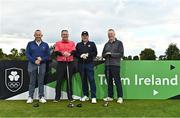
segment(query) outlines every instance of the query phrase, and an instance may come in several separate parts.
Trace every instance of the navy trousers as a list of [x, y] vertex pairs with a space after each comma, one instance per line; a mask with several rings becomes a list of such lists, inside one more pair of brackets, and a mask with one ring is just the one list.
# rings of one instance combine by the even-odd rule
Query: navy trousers
[[82, 82], [82, 88], [84, 97], [85, 96], [89, 96], [89, 87], [88, 82], [89, 80], [91, 94], [91, 98], [96, 98], [96, 86], [94, 76], [94, 67], [93, 63], [79, 63], [78, 66], [79, 66], [79, 70]]

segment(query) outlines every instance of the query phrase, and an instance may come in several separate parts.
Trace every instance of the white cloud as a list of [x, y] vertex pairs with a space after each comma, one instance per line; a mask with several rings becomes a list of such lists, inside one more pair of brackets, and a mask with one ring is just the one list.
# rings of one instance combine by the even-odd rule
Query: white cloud
[[90, 35], [90, 39], [96, 42], [99, 51], [99, 55], [101, 54], [103, 46], [107, 40], [106, 32], [108, 28], [114, 28], [117, 32], [117, 37], [123, 41], [125, 50], [125, 55], [139, 55], [140, 51], [147, 47], [155, 49], [158, 55], [163, 54], [169, 43], [174, 42], [178, 44], [179, 40], [179, 36], [180, 26], [180, 0], [174, 0], [173, 1], [167, 0], [111, 0], [113, 1], [105, 0], [75, 0], [68, 0], [64, 1], [56, 0], [0, 0], [0, 9], [1, 7], [0, 16], [0, 47], [7, 52], [9, 51], [10, 47], [15, 47], [19, 48], [24, 46], [29, 40], [33, 40], [33, 33], [35, 29], [40, 29], [43, 31], [44, 35], [43, 39], [49, 43], [53, 43], [60, 39], [60, 29], [70, 29], [70, 38], [76, 42], [80, 41], [80, 35], [81, 31], [85, 30], [89, 31]]
[[9, 54], [12, 48], [15, 48], [19, 50], [22, 48], [26, 48], [27, 43], [31, 40], [30, 39], [24, 38], [19, 37], [17, 34], [12, 34], [14, 35], [0, 35], [0, 48], [2, 48], [5, 53]]

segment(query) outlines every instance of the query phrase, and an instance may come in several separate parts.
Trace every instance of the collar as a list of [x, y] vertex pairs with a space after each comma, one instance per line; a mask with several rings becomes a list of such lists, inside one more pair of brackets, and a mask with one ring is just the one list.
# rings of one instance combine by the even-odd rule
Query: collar
[[117, 41], [117, 38], [115, 38], [112, 42], [108, 41], [109, 43], [113, 43]]
[[39, 46], [43, 41], [42, 40], [38, 42], [35, 40], [34, 39], [34, 43], [38, 45]]
[[64, 43], [69, 43], [69, 39], [66, 41], [65, 41], [61, 39], [61, 42]]
[[36, 44], [39, 46], [40, 45], [42, 41], [38, 42], [36, 40]]
[[85, 43], [82, 41], [81, 41], [83, 45], [85, 45], [89, 44], [89, 40]]

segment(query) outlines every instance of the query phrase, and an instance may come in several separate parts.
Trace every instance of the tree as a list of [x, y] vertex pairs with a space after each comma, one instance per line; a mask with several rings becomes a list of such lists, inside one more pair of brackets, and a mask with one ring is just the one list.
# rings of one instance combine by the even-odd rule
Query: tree
[[139, 60], [139, 55], [138, 57], [137, 55], [133, 57], [133, 60]]
[[160, 55], [159, 58], [159, 60], [166, 60], [166, 55]]
[[141, 50], [140, 57], [140, 59], [143, 60], [155, 60], [156, 58], [155, 51], [153, 49], [149, 48], [145, 48], [142, 52]]
[[21, 48], [19, 54], [21, 56], [25, 56], [25, 49]]
[[11, 49], [10, 53], [11, 51], [11, 54], [7, 55], [7, 59], [10, 60], [21, 60], [20, 56], [19, 55], [18, 50], [16, 48], [12, 48], [14, 49]]
[[0, 60], [26, 60], [25, 49], [22, 48], [22, 50], [21, 48], [19, 54], [18, 51], [16, 48], [11, 49], [10, 53], [11, 52], [10, 54], [3, 53], [3, 51], [0, 47]]
[[126, 60], [127, 60], [129, 59], [125, 56], [121, 59]]
[[18, 50], [15, 48], [14, 48], [10, 51], [12, 55], [12, 56], [17, 57], [18, 57], [19, 53], [18, 55]]
[[21, 48], [19, 54], [19, 59], [22, 60], [26, 60], [26, 53], [25, 55], [26, 50], [23, 48]]
[[167, 60], [179, 60], [180, 58], [180, 51], [178, 47], [175, 45], [177, 44], [171, 43], [166, 50], [165, 55], [166, 53]]
[[127, 58], [127, 60], [132, 60], [132, 56], [130, 54]]
[[2, 48], [0, 48], [0, 58], [1, 60], [4, 56], [4, 54]]

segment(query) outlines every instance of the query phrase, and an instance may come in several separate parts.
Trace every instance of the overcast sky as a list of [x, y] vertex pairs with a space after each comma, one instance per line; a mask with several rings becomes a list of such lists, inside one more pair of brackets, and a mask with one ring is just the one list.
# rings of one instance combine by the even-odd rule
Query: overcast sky
[[116, 30], [116, 37], [123, 42], [126, 56], [131, 55], [138, 55], [145, 48], [153, 48], [155, 51], [157, 56], [164, 54], [165, 50], [171, 42], [175, 44], [176, 42], [180, 49], [180, 0], [0, 0], [0, 48], [2, 48], [4, 52], [9, 53], [10, 49], [15, 48], [19, 49], [21, 48], [25, 48], [27, 43], [31, 40], [33, 40], [33, 36], [34, 30], [38, 29], [42, 30], [44, 35], [43, 40], [51, 44], [55, 43], [56, 41], [60, 39], [60, 31], [63, 29], [68, 29], [70, 32], [70, 39], [76, 42], [80, 42], [80, 35], [83, 30], [89, 31], [90, 36], [90, 40], [94, 41], [97, 44], [99, 55], [101, 54], [102, 48], [107, 40], [107, 31], [110, 27]]

